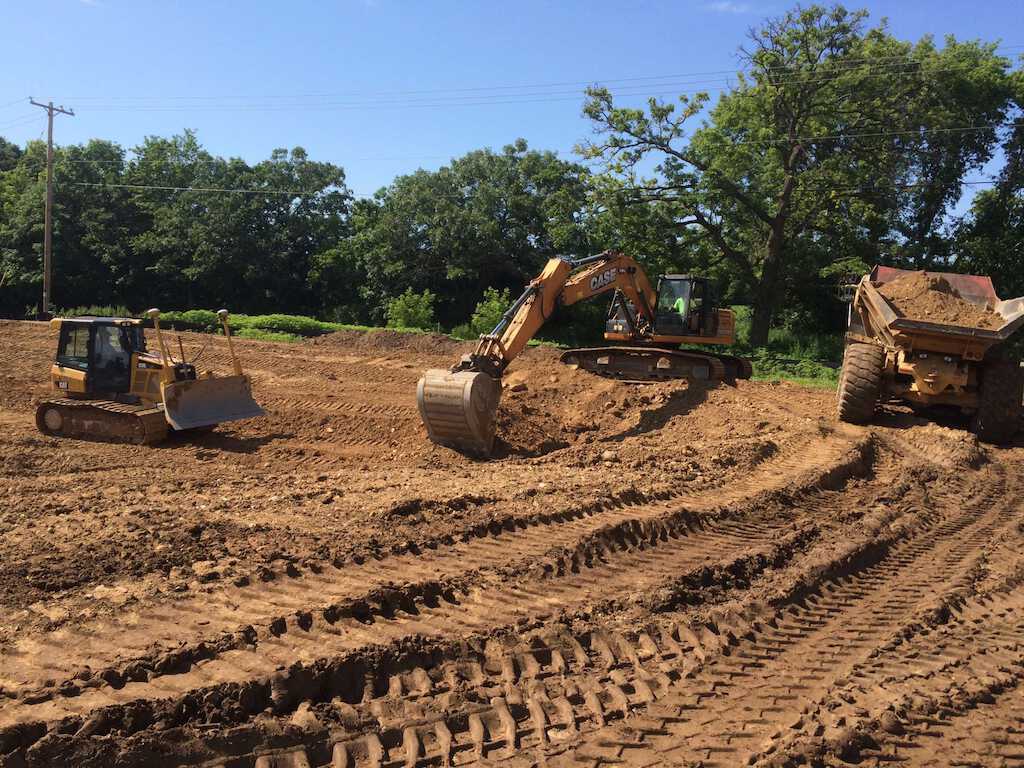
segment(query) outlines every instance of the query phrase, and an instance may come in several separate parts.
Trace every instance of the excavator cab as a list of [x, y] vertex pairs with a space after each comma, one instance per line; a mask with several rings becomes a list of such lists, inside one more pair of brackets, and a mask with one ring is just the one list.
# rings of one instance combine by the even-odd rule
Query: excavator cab
[[670, 336], [715, 336], [717, 315], [714, 297], [710, 283], [706, 278], [693, 277], [686, 275], [664, 275], [659, 279], [655, 312], [654, 332], [659, 335]]

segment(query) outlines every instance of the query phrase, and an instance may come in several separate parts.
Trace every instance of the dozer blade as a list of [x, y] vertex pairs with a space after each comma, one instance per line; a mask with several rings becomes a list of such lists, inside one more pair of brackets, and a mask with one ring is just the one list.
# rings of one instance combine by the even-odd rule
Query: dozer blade
[[251, 418], [264, 415], [264, 410], [253, 400], [249, 377], [235, 375], [174, 382], [163, 386], [165, 413], [167, 421], [177, 430], [216, 425], [220, 423]]
[[487, 457], [491, 455], [495, 433], [495, 423], [501, 388], [500, 382], [483, 373], [464, 371], [453, 373], [447, 370], [428, 369], [417, 384], [417, 401], [421, 417], [433, 442], [449, 446], [472, 455]]

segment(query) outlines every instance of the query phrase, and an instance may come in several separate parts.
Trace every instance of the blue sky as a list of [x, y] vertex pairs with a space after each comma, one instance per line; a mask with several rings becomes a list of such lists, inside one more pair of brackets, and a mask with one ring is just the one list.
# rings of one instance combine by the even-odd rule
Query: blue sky
[[[99, 136], [131, 147], [147, 135], [167, 136], [191, 127], [211, 153], [259, 161], [277, 147], [305, 146], [312, 158], [342, 164], [354, 192], [368, 195], [400, 173], [440, 166], [451, 157], [482, 146], [498, 148], [520, 136], [533, 147], [559, 150], [564, 157], [591, 129], [580, 113], [584, 84], [602, 81], [637, 102], [642, 95], [719, 90], [737, 67], [736, 52], [748, 29], [766, 15], [781, 14], [789, 4], [738, 0], [619, 2], [401, 2], [397, 0], [280, 1], [4, 0], [0, 21], [0, 135], [19, 143], [46, 136], [43, 112], [16, 99], [52, 99], [76, 110], [76, 117], [57, 119], [57, 143], [77, 143]], [[893, 33], [908, 40], [931, 34], [1002, 41], [1014, 57], [1024, 51], [1024, 0], [946, 1], [866, 2], [873, 21], [888, 16]]]

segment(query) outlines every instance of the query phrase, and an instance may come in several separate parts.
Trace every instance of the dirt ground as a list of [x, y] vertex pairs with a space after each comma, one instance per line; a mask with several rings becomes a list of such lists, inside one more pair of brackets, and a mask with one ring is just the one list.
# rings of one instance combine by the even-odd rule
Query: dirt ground
[[[706, 389], [679, 383], [629, 385], [561, 367], [551, 349], [532, 348], [510, 368], [500, 414], [498, 458], [478, 462], [429, 443], [415, 407], [415, 382], [425, 368], [451, 365], [465, 347], [427, 335], [341, 333], [298, 344], [239, 341], [237, 347], [268, 416], [152, 447], [51, 439], [35, 431], [32, 404], [43, 395], [54, 340], [44, 323], [0, 322], [0, 767], [47, 766], [280, 768], [394, 766], [1024, 765], [1024, 447], [984, 447], [954, 422], [940, 425], [891, 409], [870, 429], [838, 424], [831, 392], [757, 382]], [[186, 353], [221, 371], [229, 366], [222, 340], [183, 333]]]

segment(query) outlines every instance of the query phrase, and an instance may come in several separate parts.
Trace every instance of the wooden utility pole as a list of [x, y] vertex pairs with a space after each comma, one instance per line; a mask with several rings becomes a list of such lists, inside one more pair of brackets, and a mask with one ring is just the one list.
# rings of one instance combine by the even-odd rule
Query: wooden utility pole
[[48, 115], [47, 166], [46, 195], [44, 225], [44, 245], [43, 282], [41, 316], [45, 318], [49, 317], [51, 293], [52, 252], [52, 216], [53, 194], [53, 122], [55, 114], [62, 114], [74, 116], [73, 110], [66, 109], [62, 106], [55, 107], [52, 101], [47, 104], [37, 102], [30, 97], [30, 103], [46, 110]]

